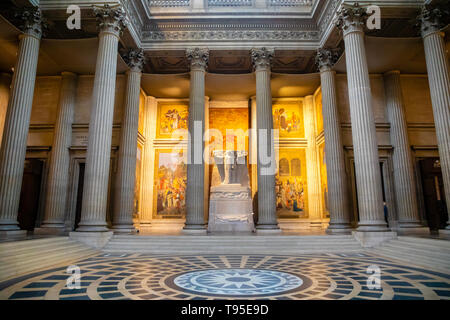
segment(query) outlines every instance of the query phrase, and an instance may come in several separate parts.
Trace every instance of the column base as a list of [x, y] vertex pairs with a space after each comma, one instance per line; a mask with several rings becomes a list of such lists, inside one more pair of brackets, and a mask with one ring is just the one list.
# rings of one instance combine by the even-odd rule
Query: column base
[[44, 227], [36, 228], [34, 229], [33, 234], [36, 235], [68, 235], [69, 232], [67, 231], [66, 230], [64, 226], [62, 227], [48, 227], [42, 226]]
[[322, 229], [322, 221], [310, 221], [310, 228], [313, 229]]
[[80, 223], [78, 229], [77, 227], [76, 232], [106, 232], [110, 231], [105, 223], [97, 222], [93, 222], [91, 223]]
[[1, 230], [0, 233], [0, 240], [22, 240], [26, 239], [27, 235], [27, 231], [25, 230]]
[[282, 233], [282, 231], [279, 227], [278, 224], [272, 224], [268, 225], [257, 225], [256, 228], [256, 234], [259, 235], [278, 235]]
[[448, 228], [444, 229], [439, 229], [439, 234], [446, 235], [450, 235], [450, 229], [446, 229]]
[[70, 232], [69, 235], [70, 239], [81, 242], [85, 244], [90, 247], [92, 247], [96, 249], [100, 249], [104, 247], [109, 241], [112, 237], [114, 233], [112, 231], [104, 232], [84, 232], [76, 231], [74, 232]]
[[397, 235], [430, 235], [430, 229], [427, 227], [403, 227], [399, 226], [395, 231], [399, 234]]
[[207, 235], [207, 232], [206, 225], [185, 225], [182, 230], [182, 234], [189, 235]]
[[369, 232], [353, 231], [352, 234], [355, 239], [364, 247], [374, 247], [378, 246], [382, 243], [387, 241], [392, 240], [397, 238], [397, 233], [392, 231], [382, 232]]
[[383, 220], [379, 221], [361, 221], [358, 225], [356, 231], [361, 232], [388, 232], [391, 230], [387, 227], [387, 223]]
[[133, 234], [137, 233], [137, 231], [133, 224], [124, 224], [122, 225], [113, 225], [112, 230], [115, 233], [129, 233]]
[[353, 230], [349, 224], [343, 224], [335, 223], [337, 224], [331, 223], [326, 230], [326, 233], [331, 235], [336, 234], [351, 234]]

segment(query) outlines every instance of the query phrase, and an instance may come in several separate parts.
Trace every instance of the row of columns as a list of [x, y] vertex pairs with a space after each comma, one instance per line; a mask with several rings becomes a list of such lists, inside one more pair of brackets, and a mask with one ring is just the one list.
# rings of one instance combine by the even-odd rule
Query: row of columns
[[[358, 202], [360, 219], [357, 231], [388, 231], [384, 218], [381, 180], [375, 124], [372, 106], [372, 97], [364, 43], [364, 27], [367, 17], [366, 10], [357, 5], [345, 6], [338, 12], [337, 25], [343, 32], [345, 47], [348, 85]], [[344, 155], [337, 105], [335, 73], [332, 68], [338, 57], [335, 49], [318, 49], [317, 60], [321, 75], [325, 144], [328, 182], [328, 202], [330, 213], [329, 233], [348, 232], [350, 228], [350, 221]], [[433, 110], [445, 191], [446, 203], [450, 204], [450, 87], [448, 61], [442, 34], [440, 28], [438, 9], [425, 6], [420, 16]], [[393, 149], [394, 186], [400, 231], [421, 227], [415, 186], [412, 156], [408, 136], [399, 72], [392, 71], [384, 74], [387, 114], [390, 124], [390, 133]]]
[[[94, 9], [100, 31], [91, 114], [81, 219], [77, 232], [108, 232], [106, 217], [115, 90], [118, 41], [124, 26], [124, 14], [123, 9], [106, 6]], [[342, 8], [338, 14], [337, 24], [343, 31], [345, 44], [350, 107], [360, 219], [358, 231], [388, 231], [383, 214], [382, 191], [375, 123], [372, 108], [370, 83], [364, 44], [365, 10], [357, 6]], [[18, 228], [17, 215], [26, 149], [26, 142], [30, 118], [42, 26], [41, 11], [35, 10], [23, 15], [25, 29], [20, 41], [19, 52], [10, 94], [0, 155], [0, 235], [19, 236], [25, 232]], [[257, 175], [258, 191], [258, 231], [278, 232], [275, 203], [275, 172], [272, 167], [275, 159], [270, 79], [273, 50], [262, 48], [251, 51], [256, 77], [256, 92], [258, 143]], [[336, 56], [331, 50], [319, 50], [317, 57], [321, 73], [327, 173], [329, 183], [330, 233], [349, 231], [350, 225], [344, 156], [337, 107], [335, 74], [332, 68]], [[189, 115], [189, 130], [191, 137], [188, 148], [190, 160], [194, 163], [188, 165], [186, 232], [204, 232], [204, 143], [202, 138], [205, 130], [205, 76], [209, 54], [207, 49], [186, 50], [191, 69], [191, 83]], [[124, 58], [130, 67], [127, 77], [127, 89], [122, 127], [117, 181], [115, 187], [113, 228], [118, 231], [133, 232], [132, 218], [136, 157], [140, 81], [143, 62], [143, 52], [132, 51]], [[422, 28], [437, 135], [447, 203], [450, 203], [450, 155], [449, 86], [448, 63], [436, 12], [425, 7], [421, 15]], [[50, 163], [45, 215], [43, 229], [60, 231], [64, 226], [64, 211], [67, 196], [69, 151], [77, 77], [70, 73], [63, 73], [59, 109], [56, 123], [53, 149]], [[385, 74], [388, 117], [391, 123], [395, 184], [400, 228], [420, 226], [405, 116], [398, 71]], [[268, 156], [270, 161], [261, 161]]]

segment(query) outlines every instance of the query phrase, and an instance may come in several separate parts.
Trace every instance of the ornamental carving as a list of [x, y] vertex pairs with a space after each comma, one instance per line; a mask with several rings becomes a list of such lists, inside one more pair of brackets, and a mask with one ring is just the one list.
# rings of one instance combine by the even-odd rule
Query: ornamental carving
[[272, 60], [274, 55], [274, 51], [273, 49], [261, 48], [255, 48], [251, 50], [251, 54], [253, 65], [255, 70], [266, 69], [270, 69]]
[[112, 7], [107, 4], [103, 5], [105, 6], [100, 7], [94, 6], [93, 10], [97, 21], [97, 25], [100, 32], [110, 32], [115, 34], [119, 36], [125, 28], [125, 21], [126, 17], [125, 12], [121, 6], [114, 6]]
[[358, 31], [363, 31], [364, 26], [367, 20], [368, 16], [366, 9], [360, 7], [358, 3], [356, 3], [352, 6], [344, 5], [337, 13], [337, 18], [335, 22], [336, 26], [341, 29], [344, 33], [344, 35], [351, 32]]
[[331, 49], [321, 48], [317, 50], [315, 61], [320, 71], [324, 71], [329, 70], [332, 68], [339, 58], [339, 50], [335, 49]]
[[42, 12], [37, 8], [29, 8], [15, 15], [24, 22], [21, 26], [22, 31], [26, 34], [40, 38], [42, 37], [43, 31], [47, 26], [45, 18], [42, 16]]
[[439, 7], [434, 7], [430, 5], [426, 5], [422, 7], [421, 12], [418, 17], [419, 24], [422, 36], [424, 37], [432, 33], [440, 31], [441, 27], [442, 27], [446, 24], [444, 20], [448, 19], [449, 12]]
[[131, 71], [140, 72], [142, 72], [143, 67], [145, 63], [145, 58], [144, 51], [141, 49], [130, 49], [129, 51], [122, 55], [122, 57], [125, 62], [129, 66]]
[[207, 68], [209, 57], [209, 50], [206, 48], [190, 48], [186, 50], [186, 56], [190, 64], [191, 68], [191, 70], [193, 69], [197, 69], [206, 70]]

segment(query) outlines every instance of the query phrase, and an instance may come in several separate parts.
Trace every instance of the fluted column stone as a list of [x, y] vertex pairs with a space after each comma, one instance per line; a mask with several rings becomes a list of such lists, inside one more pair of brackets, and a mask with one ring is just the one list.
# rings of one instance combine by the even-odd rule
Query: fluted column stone
[[209, 50], [205, 48], [195, 48], [186, 50], [186, 55], [190, 64], [190, 91], [189, 112], [188, 129], [189, 133], [188, 150], [187, 180], [186, 197], [186, 222], [183, 231], [186, 233], [206, 233], [204, 214], [204, 189], [205, 185], [204, 176], [205, 172], [203, 155], [204, 151], [204, 143], [203, 138], [205, 130], [205, 77], [209, 56]]
[[257, 232], [279, 232], [276, 214], [275, 178], [276, 168], [276, 163], [274, 141], [271, 84], [271, 63], [274, 53], [273, 49], [259, 48], [254, 48], [251, 52], [256, 78], [256, 108], [257, 136], [257, 151], [258, 155], [257, 162], [258, 205], [258, 217]]
[[421, 227], [418, 206], [417, 197], [411, 151], [409, 141], [400, 80], [400, 71], [392, 71], [384, 74], [384, 82], [387, 107], [387, 113], [390, 124], [390, 131], [391, 143], [393, 147], [393, 152], [392, 156], [395, 194], [399, 228], [417, 228]]
[[122, 7], [110, 7], [106, 5], [102, 7], [95, 7], [94, 10], [100, 31], [99, 36], [99, 43], [93, 93], [89, 132], [82, 205], [81, 220], [77, 232], [103, 232], [108, 231], [106, 220], [107, 205], [112, 133], [115, 92], [118, 45], [119, 37], [123, 28], [124, 14]]
[[322, 202], [319, 167], [318, 152], [316, 141], [316, 134], [314, 102], [314, 97], [311, 95], [305, 97], [303, 106], [305, 126], [305, 136], [308, 141], [308, 145], [306, 149], [306, 160], [307, 182], [308, 206], [308, 214], [311, 227], [321, 228], [322, 224]]
[[62, 74], [58, 112], [55, 126], [52, 150], [49, 167], [49, 172], [47, 182], [47, 190], [45, 206], [44, 220], [38, 233], [55, 233], [63, 232], [65, 227], [65, 221], [66, 205], [69, 182], [69, 175], [70, 155], [69, 150], [71, 143], [73, 118], [76, 98], [77, 75], [69, 72], [63, 72]]
[[[440, 27], [443, 27], [440, 20], [443, 15], [441, 9], [430, 5], [425, 5], [419, 17], [421, 24], [421, 30], [424, 46], [428, 75], [429, 85], [431, 93], [432, 105], [441, 166], [447, 210], [450, 213], [450, 92], [449, 63], [443, 36]], [[447, 223], [446, 230], [450, 230], [450, 219]]]
[[348, 85], [354, 154], [358, 202], [360, 219], [357, 231], [369, 232], [374, 231], [388, 231], [384, 216], [382, 189], [375, 121], [372, 106], [372, 96], [364, 42], [364, 27], [367, 15], [365, 9], [356, 5], [352, 7], [343, 6], [338, 13], [337, 26], [342, 29], [345, 44]]
[[142, 71], [144, 60], [144, 54], [142, 50], [130, 50], [124, 57], [125, 62], [129, 65], [130, 69], [127, 73], [127, 83], [124, 112], [123, 116], [120, 140], [120, 145], [118, 159], [118, 168], [115, 186], [113, 228], [115, 232], [135, 232], [133, 221], [134, 197], [136, 178], [136, 165], [139, 113], [140, 83], [141, 83]]
[[317, 54], [317, 63], [319, 67], [321, 78], [322, 100], [322, 109], [324, 125], [325, 149], [325, 155], [327, 171], [328, 195], [328, 206], [330, 214], [330, 222], [326, 233], [347, 233], [351, 231], [348, 197], [347, 177], [345, 169], [345, 162], [338, 108], [335, 78], [335, 72], [331, 69], [338, 57], [337, 51], [326, 49], [320, 49]]
[[11, 237], [23, 237], [27, 232], [20, 230], [17, 220], [27, 143], [27, 139], [31, 114], [37, 67], [40, 43], [42, 33], [43, 21], [40, 10], [31, 9], [23, 12], [21, 17], [23, 21], [23, 33], [20, 37], [20, 41], [17, 60], [15, 67], [6, 115], [0, 154], [0, 238]]

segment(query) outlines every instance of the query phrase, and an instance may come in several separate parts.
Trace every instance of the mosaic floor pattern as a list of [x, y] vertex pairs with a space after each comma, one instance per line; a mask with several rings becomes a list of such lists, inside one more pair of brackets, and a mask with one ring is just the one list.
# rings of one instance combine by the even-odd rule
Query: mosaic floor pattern
[[[72, 275], [67, 272], [68, 265], [42, 271], [0, 283], [0, 299], [43, 299], [78, 300], [101, 299], [191, 299], [195, 300], [216, 299], [319, 299], [331, 300], [338, 299], [419, 299], [441, 299], [450, 300], [450, 273], [446, 274], [408, 265], [403, 265], [392, 260], [364, 253], [355, 254], [327, 254], [288, 256], [245, 255], [161, 256], [138, 254], [103, 254], [80, 261], [76, 265], [81, 269], [79, 287], [71, 290], [67, 285], [67, 279]], [[367, 278], [380, 270], [381, 285], [376, 289], [376, 281], [367, 282]]]

